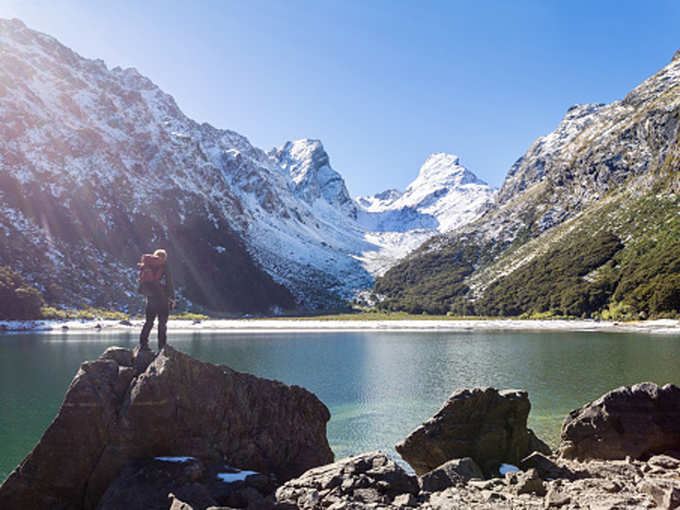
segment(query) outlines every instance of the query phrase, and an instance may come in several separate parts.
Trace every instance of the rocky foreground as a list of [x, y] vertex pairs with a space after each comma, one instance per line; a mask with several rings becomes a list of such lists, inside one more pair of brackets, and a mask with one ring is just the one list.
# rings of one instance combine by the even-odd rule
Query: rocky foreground
[[439, 411], [395, 447], [417, 474], [409, 473], [382, 452], [367, 453], [335, 462], [326, 438], [327, 409], [311, 392], [198, 361], [167, 346], [158, 354], [111, 347], [96, 361], [83, 363], [67, 393], [63, 406], [37, 446], [0, 487], [0, 506], [3, 510], [26, 509], [173, 510], [246, 508], [260, 510], [425, 509], [542, 508], [599, 509], [680, 507], [680, 387], [647, 383], [619, 388], [569, 414], [564, 423], [559, 448], [555, 453], [526, 427], [530, 404], [526, 391], [476, 388], [455, 391]]

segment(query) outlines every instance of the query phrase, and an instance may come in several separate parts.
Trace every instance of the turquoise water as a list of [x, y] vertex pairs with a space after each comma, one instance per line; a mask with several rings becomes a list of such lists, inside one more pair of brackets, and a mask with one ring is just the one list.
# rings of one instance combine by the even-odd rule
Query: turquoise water
[[[527, 389], [532, 403], [529, 424], [540, 437], [556, 445], [562, 420], [569, 411], [618, 386], [643, 381], [680, 384], [680, 337], [614, 333], [563, 333], [495, 332], [491, 333], [373, 332], [286, 333], [266, 334], [216, 334], [210, 333], [170, 334], [169, 343], [203, 361], [226, 364], [237, 370], [304, 386], [315, 393], [330, 409], [332, 416], [328, 426], [328, 438], [337, 458], [380, 448], [396, 456], [392, 446], [437, 411], [449, 395], [458, 387], [486, 386]], [[108, 345], [135, 346], [137, 335], [98, 333], [66, 335], [26, 334], [0, 335], [0, 481], [28, 454], [58, 411], [69, 384], [82, 361], [97, 358]]]

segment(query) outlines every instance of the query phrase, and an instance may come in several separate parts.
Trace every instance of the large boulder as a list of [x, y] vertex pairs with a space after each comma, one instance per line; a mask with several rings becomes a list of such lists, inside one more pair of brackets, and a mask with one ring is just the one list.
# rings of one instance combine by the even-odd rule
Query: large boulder
[[234, 467], [275, 475], [282, 481], [295, 477], [312, 467], [332, 462], [334, 457], [326, 439], [326, 424], [330, 417], [328, 409], [316, 396], [302, 388], [237, 372], [227, 367], [202, 362], [166, 346], [155, 358], [145, 351], [132, 353], [120, 348], [109, 349], [96, 361], [83, 363], [68, 390], [60, 411], [35, 448], [0, 487], [1, 508], [9, 510], [30, 508], [93, 509], [113, 479], [133, 460], [163, 456], [191, 456], [206, 462], [225, 462]]
[[401, 442], [395, 448], [413, 468], [418, 475], [426, 473], [452, 459], [470, 457], [483, 469], [487, 469], [494, 464], [507, 463], [517, 465], [529, 452], [530, 437], [526, 425], [530, 407], [527, 392], [522, 390], [507, 390], [499, 391], [493, 388], [476, 388], [458, 390], [452, 394], [442, 408], [429, 420], [420, 426]]
[[680, 388], [670, 384], [661, 387], [654, 383], [644, 382], [633, 386], [621, 387], [611, 391], [600, 398], [569, 413], [562, 426], [559, 452], [563, 457], [582, 460], [589, 459], [623, 459], [629, 456], [636, 459], [644, 459], [656, 454], [674, 450], [680, 450]]

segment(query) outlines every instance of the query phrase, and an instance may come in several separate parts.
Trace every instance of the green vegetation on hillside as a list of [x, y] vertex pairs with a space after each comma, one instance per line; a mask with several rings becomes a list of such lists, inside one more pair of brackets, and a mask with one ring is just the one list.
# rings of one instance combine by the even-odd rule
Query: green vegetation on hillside
[[43, 299], [39, 291], [26, 283], [20, 275], [8, 267], [4, 266], [0, 266], [0, 319], [5, 320], [16, 320], [35, 319], [40, 318], [41, 308], [44, 303]]
[[469, 247], [462, 251], [459, 246], [406, 259], [377, 281], [374, 291], [386, 298], [378, 307], [384, 309], [468, 316], [593, 317], [618, 320], [663, 317], [677, 317], [680, 311], [680, 199], [674, 194], [637, 196], [621, 194], [597, 204], [582, 214], [532, 240], [511, 246], [493, 261], [483, 249]]
[[47, 306], [41, 309], [41, 319], [60, 320], [129, 320], [130, 316], [123, 312], [90, 307], [82, 309], [59, 309]]
[[586, 281], [585, 276], [611, 259], [623, 246], [618, 238], [609, 232], [603, 232], [589, 238], [581, 239], [579, 243], [558, 247], [541, 256], [535, 258], [518, 269], [495, 281], [487, 287], [481, 299], [474, 304], [475, 312], [498, 316], [518, 316], [524, 314], [534, 315], [547, 312], [562, 316], [583, 316], [603, 306], [607, 301], [613, 290], [608, 282], [604, 284]]
[[410, 313], [421, 313], [446, 314], [455, 298], [468, 291], [468, 287], [461, 281], [475, 269], [466, 259], [467, 254], [461, 251], [429, 252], [418, 258], [408, 259], [399, 264], [398, 268], [389, 271], [381, 278], [377, 279], [374, 291], [378, 294], [386, 294], [390, 297], [382, 301], [378, 307], [385, 310], [404, 311]]

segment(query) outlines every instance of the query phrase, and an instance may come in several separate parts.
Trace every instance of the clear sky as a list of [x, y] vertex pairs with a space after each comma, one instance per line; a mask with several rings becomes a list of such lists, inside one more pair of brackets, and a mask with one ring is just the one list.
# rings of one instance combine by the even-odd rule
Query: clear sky
[[576, 103], [608, 102], [625, 97], [628, 91], [669, 62], [680, 43], [680, 1], [655, 1], [505, 1], [257, 0], [213, 1], [107, 0], [0, 0], [0, 17], [21, 19], [30, 27], [54, 36], [86, 58], [102, 58], [108, 66], [135, 67], [174, 97], [183, 111], [193, 119], [236, 131], [248, 137], [253, 144], [267, 150], [286, 141], [308, 137], [322, 139], [334, 168], [344, 176], [352, 196], [407, 187], [430, 152], [447, 152], [459, 155], [463, 164], [493, 186], [500, 186], [510, 166], [536, 138], [553, 130], [569, 106]]

